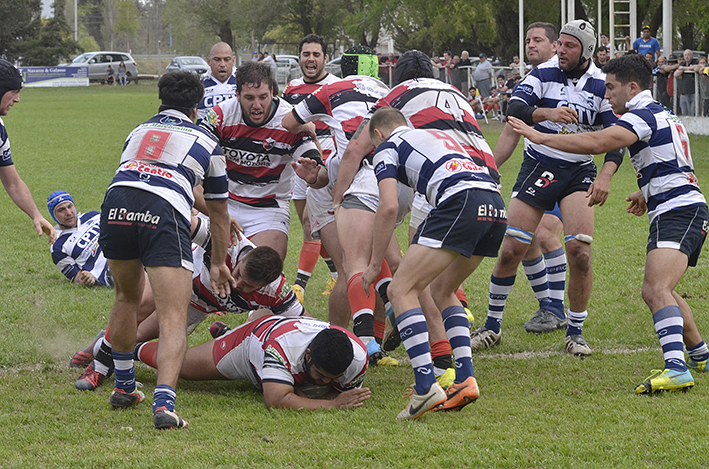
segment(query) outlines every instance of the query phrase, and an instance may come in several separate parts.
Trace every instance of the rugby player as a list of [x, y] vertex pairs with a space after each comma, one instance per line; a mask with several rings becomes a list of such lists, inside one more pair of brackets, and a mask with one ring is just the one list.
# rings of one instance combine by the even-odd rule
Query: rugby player
[[236, 84], [234, 74], [235, 57], [231, 48], [227, 43], [219, 42], [212, 46], [207, 62], [211, 69], [202, 76], [202, 80], [204, 88], [204, 96], [200, 102], [198, 109], [198, 119], [203, 119], [211, 108], [220, 103], [236, 96]]
[[[257, 388], [263, 391], [266, 408], [318, 409], [323, 408], [347, 408], [360, 407], [371, 394], [370, 389], [362, 387], [367, 367], [367, 353], [365, 347], [351, 332], [323, 321], [311, 318], [285, 318], [280, 316], [268, 315], [245, 324], [213, 340], [188, 349], [180, 374], [181, 378], [191, 380], [223, 380], [248, 379]], [[156, 352], [159, 342], [149, 342], [136, 348], [136, 358], [158, 370], [160, 365], [156, 359]]]
[[[479, 390], [474, 376], [467, 315], [456, 295], [457, 289], [486, 257], [495, 257], [505, 232], [506, 220], [505, 206], [490, 168], [473, 160], [464, 146], [447, 133], [437, 130], [410, 129], [405, 116], [396, 108], [384, 107], [373, 113], [369, 126], [370, 141], [377, 147], [373, 161], [379, 188], [379, 202], [375, 219], [371, 260], [362, 277], [362, 288], [368, 289], [379, 274], [381, 263], [390, 241], [398, 211], [397, 181], [416, 189], [433, 208], [418, 230], [389, 286], [389, 296], [393, 306], [398, 330], [411, 361], [416, 382], [409, 404], [396, 418], [400, 420], [416, 419], [429, 410], [439, 407], [443, 410], [459, 410], [479, 397]], [[429, 284], [442, 317], [446, 333], [455, 358], [455, 380], [446, 393], [435, 379], [429, 344], [428, 330], [419, 299], [421, 293]]]
[[[647, 211], [650, 224], [642, 297], [651, 312], [664, 357], [664, 368], [654, 372], [634, 389], [639, 394], [649, 394], [661, 391], [687, 390], [695, 384], [687, 366], [701, 372], [707, 371], [708, 348], [698, 332], [690, 306], [675, 289], [689, 266], [696, 266], [709, 226], [709, 215], [705, 198], [701, 192], [694, 172], [687, 132], [681, 121], [652, 98], [652, 65], [643, 55], [629, 54], [610, 60], [604, 67], [606, 96], [616, 114], [622, 115], [618, 123], [595, 134], [557, 135], [538, 132], [517, 119], [510, 119], [510, 125], [532, 142], [570, 153], [601, 153], [628, 147], [640, 190], [629, 195], [628, 212], [640, 217]], [[686, 363], [684, 357], [684, 344], [689, 357]]]
[[20, 177], [12, 161], [9, 138], [2, 117], [8, 115], [10, 108], [20, 101], [19, 95], [22, 88], [22, 76], [17, 68], [6, 60], [0, 58], [0, 180], [8, 194], [16, 205], [29, 216], [32, 220], [38, 235], [47, 234], [51, 245], [56, 239], [57, 235], [55, 229], [40, 213], [25, 182]]

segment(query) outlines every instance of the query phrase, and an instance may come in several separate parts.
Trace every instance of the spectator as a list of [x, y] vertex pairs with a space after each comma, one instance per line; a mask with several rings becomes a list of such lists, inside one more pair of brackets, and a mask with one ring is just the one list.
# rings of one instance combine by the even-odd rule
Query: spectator
[[432, 58], [432, 65], [437, 71], [438, 76], [437, 78], [441, 81], [445, 81], [445, 75], [444, 65], [441, 61], [440, 57], [436, 54], [434, 54]]
[[470, 76], [470, 68], [460, 68], [463, 67], [471, 67], [472, 63], [469, 57], [469, 53], [467, 50], [463, 50], [460, 57], [460, 61], [456, 66], [459, 70], [461, 82], [461, 88], [458, 88], [462, 91], [467, 88], [467, 87], [470, 82], [469, 78]]
[[709, 117], [709, 69], [707, 66], [707, 57], [703, 56], [698, 59], [697, 72], [699, 81], [700, 97], [700, 108], [703, 116]]
[[645, 54], [646, 59], [650, 62], [651, 66], [651, 68], [655, 69], [655, 62], [654, 57], [652, 53], [648, 51]]
[[104, 83], [110, 85], [114, 85], [115, 83], [115, 73], [111, 65], [109, 64], [105, 74]]
[[450, 65], [449, 66], [451, 78], [451, 84], [456, 88], [461, 91], [463, 90], [462, 83], [462, 74], [459, 68], [460, 62], [460, 57], [457, 55], [455, 55]]
[[127, 83], [127, 69], [125, 63], [121, 61], [118, 68], [118, 82], [121, 86], [125, 86]]
[[514, 55], [512, 61], [512, 63], [510, 63], [509, 67], [514, 70], [515, 69], [519, 70], [521, 64], [522, 68], [526, 68], [526, 64], [523, 62], [520, 63], [520, 59], [518, 55]]
[[271, 69], [274, 79], [276, 76], [276, 71], [277, 65], [274, 57], [267, 52], [269, 51], [264, 51], [263, 55], [264, 55], [262, 61], [269, 65]]
[[600, 35], [601, 39], [601, 45], [606, 48], [607, 53], [607, 57], [610, 56], [610, 47], [609, 38], [607, 34], [603, 33]]
[[608, 52], [605, 46], [601, 45], [602, 46], [597, 47], [594, 53], [594, 63], [596, 67], [601, 68], [607, 63], [608, 59]]
[[691, 50], [687, 49], [683, 52], [683, 56], [678, 59], [678, 68], [674, 71], [674, 76], [680, 100], [680, 113], [683, 115], [694, 115], [695, 105], [695, 68], [692, 64], [693, 60], [693, 54]]
[[483, 107], [482, 102], [480, 98], [480, 95], [475, 86], [471, 86], [468, 91], [469, 95], [468, 96], [468, 101], [473, 109], [474, 110], [476, 119], [484, 119], [483, 111]]
[[449, 51], [445, 51], [444, 54], [444, 59], [440, 63], [446, 67], [443, 70], [443, 81], [447, 83], [450, 83], [450, 70], [449, 66], [452, 61], [451, 52]]
[[492, 66], [488, 60], [485, 53], [480, 53], [479, 57], [480, 61], [474, 73], [475, 85], [483, 98], [490, 97], [491, 91], [493, 73]]
[[679, 66], [675, 63], [674, 65], [668, 64], [665, 56], [661, 55], [658, 59], [655, 69], [652, 71], [655, 78], [656, 96], [658, 101], [665, 107], [669, 108], [671, 104], [671, 97], [668, 93], [667, 88], [668, 82], [668, 78]]
[[[634, 50], [639, 54], [646, 54], [647, 52], [651, 52], [654, 60], [660, 55], [661, 47], [658, 40], [651, 36], [649, 25], [645, 25], [642, 29], [642, 36], [634, 41], [632, 48]], [[630, 37], [626, 35], [625, 39], [627, 50], [631, 51], [630, 42]]]
[[257, 62], [260, 60], [259, 54], [258, 51], [254, 51], [252, 55], [252, 61]]

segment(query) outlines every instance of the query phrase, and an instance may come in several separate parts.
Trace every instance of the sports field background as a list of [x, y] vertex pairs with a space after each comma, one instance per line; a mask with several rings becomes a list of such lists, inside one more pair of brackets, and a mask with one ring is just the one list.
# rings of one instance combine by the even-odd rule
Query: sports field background
[[[88, 289], [68, 282], [53, 265], [45, 238], [37, 238], [30, 221], [0, 190], [0, 468], [13, 467], [365, 467], [458, 468], [481, 467], [704, 467], [708, 463], [709, 377], [695, 373], [696, 387], [687, 393], [637, 397], [632, 390], [654, 369], [662, 366], [662, 356], [649, 313], [640, 296], [648, 221], [625, 213], [625, 196], [636, 189], [633, 171], [627, 158], [613, 181], [609, 201], [597, 210], [593, 249], [594, 287], [584, 333], [595, 353], [585, 360], [562, 354], [564, 332], [530, 336], [521, 327], [536, 309], [536, 301], [520, 267], [503, 323], [502, 345], [473, 357], [482, 398], [459, 413], [430, 413], [413, 422], [397, 422], [394, 417], [409, 402], [401, 396], [414, 377], [407, 361], [399, 368], [371, 368], [364, 383], [373, 390], [372, 398], [357, 410], [304, 412], [265, 409], [262, 398], [248, 382], [179, 382], [177, 408], [181, 416], [193, 424], [187, 430], [158, 432], [152, 426], [150, 402], [127, 411], [114, 411], [108, 402], [113, 380], [93, 392], [78, 392], [73, 385], [80, 371], [68, 367], [69, 358], [106, 326], [114, 295], [110, 289]], [[59, 188], [71, 192], [80, 211], [98, 209], [117, 165], [125, 137], [135, 126], [153, 116], [159, 104], [155, 82], [136, 86], [22, 90], [21, 100], [4, 119], [9, 134], [15, 164], [46, 218], [46, 196]], [[709, 255], [706, 251], [677, 288], [693, 308], [699, 331], [709, 338], [707, 306]], [[478, 326], [486, 317], [488, 283], [494, 260], [488, 259], [466, 282], [466, 292]], [[321, 261], [306, 291], [306, 308], [315, 316], [326, 319], [326, 299], [321, 294], [329, 273]], [[697, 175], [704, 188], [709, 187], [709, 137], [689, 136]], [[302, 238], [299, 223], [293, 218], [286, 274], [293, 282]], [[521, 159], [521, 146], [502, 169], [504, 198], [507, 202]], [[154, 371], [138, 364], [137, 377], [150, 401], [156, 378]], [[502, 128], [499, 122], [480, 125], [492, 148]], [[208, 340], [209, 319], [189, 338], [192, 345]], [[225, 321], [236, 326], [245, 319], [232, 314]], [[393, 356], [405, 361], [405, 350], [400, 347]]]

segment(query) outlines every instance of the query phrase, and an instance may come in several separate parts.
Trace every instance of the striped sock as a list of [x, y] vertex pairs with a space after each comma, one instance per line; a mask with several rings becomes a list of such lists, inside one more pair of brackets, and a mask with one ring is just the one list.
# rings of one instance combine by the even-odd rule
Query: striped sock
[[534, 292], [536, 298], [539, 303], [540, 308], [547, 309], [547, 304], [549, 301], [549, 285], [544, 257], [541, 255], [534, 259], [529, 261], [522, 260], [522, 262], [525, 274]]
[[112, 353], [113, 355], [115, 378], [115, 387], [128, 393], [134, 392], [136, 388], [135, 377], [135, 370], [133, 358], [133, 352], [116, 352], [115, 349]]
[[456, 374], [455, 383], [461, 383], [470, 376], [474, 376], [470, 343], [470, 335], [467, 316], [462, 306], [451, 306], [441, 312], [442, 317], [447, 336], [451, 346], [455, 360], [456, 368]]
[[497, 333], [500, 332], [502, 318], [505, 304], [510, 293], [514, 285], [516, 275], [504, 278], [491, 276], [489, 295], [489, 306], [487, 319], [484, 327]]
[[588, 315], [587, 310], [578, 313], [576, 312], [572, 312], [569, 308], [568, 315], [569, 321], [566, 336], [577, 335], [581, 335], [582, 333], [584, 322]]
[[94, 369], [99, 373], [105, 376], [107, 376], [109, 372], [110, 368], [113, 363], [113, 359], [111, 345], [104, 339], [98, 342], [101, 344], [97, 351], [94, 352], [95, 359], [94, 360]]
[[686, 350], [689, 357], [696, 362], [700, 362], [709, 359], [709, 350], [707, 346], [703, 340], [696, 345], [691, 347], [686, 347]]
[[415, 379], [415, 391], [419, 396], [427, 393], [435, 382], [435, 377], [430, 353], [428, 331], [425, 317], [421, 308], [415, 308], [407, 311], [396, 317], [397, 326], [404, 345], [408, 354], [414, 371]]
[[162, 407], [166, 408], [169, 412], [174, 412], [176, 395], [176, 391], [171, 387], [167, 385], [162, 384], [156, 386], [154, 393], [153, 400], [153, 412]]
[[555, 250], [544, 254], [549, 288], [549, 295], [550, 303], [547, 308], [560, 318], [565, 320], [564, 307], [565, 278], [567, 269], [565, 252], [563, 246]]
[[683, 329], [683, 320], [681, 311], [679, 307], [675, 305], [670, 305], [660, 309], [653, 314], [653, 319], [655, 327], [663, 352], [665, 363], [665, 368], [681, 371], [686, 371], [686, 364], [684, 358]]

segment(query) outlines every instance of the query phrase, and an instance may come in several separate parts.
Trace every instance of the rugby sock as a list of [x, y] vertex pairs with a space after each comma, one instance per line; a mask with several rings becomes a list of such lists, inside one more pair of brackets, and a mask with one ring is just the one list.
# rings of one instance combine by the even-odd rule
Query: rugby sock
[[687, 370], [684, 358], [683, 327], [683, 320], [681, 311], [679, 307], [675, 305], [670, 305], [660, 309], [653, 314], [653, 319], [656, 332], [662, 347], [665, 364], [665, 368], [683, 371]]
[[565, 320], [564, 307], [564, 302], [565, 280], [567, 268], [566, 255], [563, 246], [555, 250], [544, 254], [549, 287], [549, 298], [552, 302], [546, 307], [560, 318]]
[[321, 243], [316, 241], [304, 241], [302, 247], [299, 258], [298, 271], [295, 284], [305, 289], [306, 285], [313, 273], [319, 257]]
[[453, 367], [452, 355], [452, 351], [449, 341], [441, 339], [430, 344], [434, 373], [435, 376], [439, 376], [446, 372], [446, 370]]
[[499, 277], [491, 276], [489, 295], [489, 305], [487, 318], [484, 327], [497, 333], [500, 332], [502, 318], [505, 304], [510, 293], [514, 285], [516, 275], [508, 277]]
[[99, 373], [105, 376], [107, 376], [113, 364], [113, 358], [111, 346], [104, 338], [96, 343], [100, 344], [100, 345], [97, 351], [94, 352], [94, 369]]
[[522, 263], [524, 271], [541, 309], [548, 309], [549, 298], [550, 294], [549, 289], [549, 285], [544, 257], [541, 255], [530, 261], [523, 260]]
[[133, 352], [120, 352], [112, 351], [113, 356], [115, 377], [115, 388], [120, 389], [128, 393], [134, 392], [136, 388], [135, 377], [135, 370], [133, 358]]
[[572, 312], [569, 308], [568, 315], [569, 321], [567, 331], [567, 336], [576, 335], [582, 334], [583, 325], [588, 313], [586, 310], [582, 312]]
[[687, 353], [690, 358], [696, 362], [700, 362], [709, 359], [709, 350], [707, 346], [702, 339], [697, 345], [689, 347], [689, 346], [686, 347]]
[[157, 370], [157, 359], [158, 341], [152, 341], [141, 344], [137, 347], [134, 354], [136, 359], [153, 368]]
[[374, 336], [378, 343], [381, 345], [384, 335], [385, 326], [385, 322], [383, 321], [373, 320], [374, 334]]
[[443, 310], [441, 314], [448, 339], [455, 359], [456, 373], [455, 383], [461, 383], [470, 376], [474, 376], [472, 360], [472, 353], [470, 345], [470, 334], [467, 316], [462, 306], [450, 306]]
[[416, 394], [421, 395], [427, 393], [435, 382], [435, 378], [429, 345], [428, 331], [425, 317], [421, 308], [413, 308], [396, 317], [397, 327], [400, 333], [404, 347], [405, 347], [413, 368], [415, 377], [415, 383], [414, 387]]
[[456, 292], [456, 295], [457, 299], [461, 302], [462, 306], [466, 308], [468, 307], [468, 304], [466, 295], [464, 291], [461, 286]]
[[387, 262], [384, 260], [381, 266], [381, 270], [379, 275], [375, 281], [375, 287], [380, 297], [384, 303], [385, 311], [391, 310], [391, 304], [388, 298], [387, 291], [389, 285], [392, 279], [392, 275]]
[[373, 312], [375, 305], [374, 289], [371, 285], [369, 291], [369, 297], [362, 288], [362, 277], [363, 273], [359, 272], [350, 278], [347, 284], [347, 289], [350, 306], [353, 313], [353, 331], [357, 337], [374, 337]]
[[176, 393], [174, 389], [168, 385], [162, 384], [156, 386], [154, 393], [153, 400], [153, 412], [162, 407], [166, 408], [169, 412], [174, 412], [175, 405]]
[[338, 279], [338, 274], [335, 265], [331, 258], [329, 254], [322, 243], [321, 243], [320, 253], [320, 257], [322, 257], [330, 271], [330, 274], [333, 279]]

